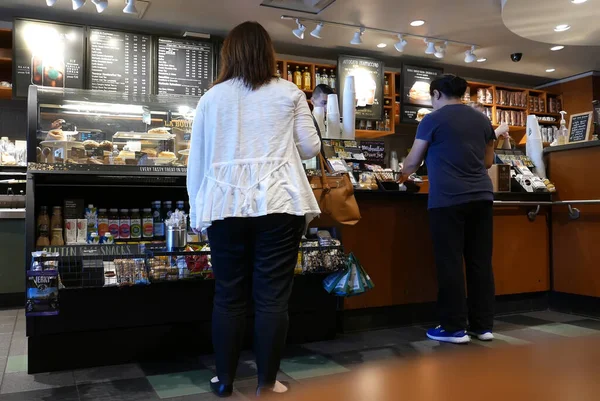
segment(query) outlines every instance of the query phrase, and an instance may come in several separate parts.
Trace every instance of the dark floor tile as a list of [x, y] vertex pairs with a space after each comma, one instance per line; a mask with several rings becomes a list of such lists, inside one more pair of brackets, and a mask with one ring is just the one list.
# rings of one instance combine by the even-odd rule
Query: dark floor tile
[[597, 330], [598, 330], [600, 335], [600, 322], [599, 320], [589, 319], [583, 319], [579, 320], [569, 321], [567, 324], [590, 329]]
[[143, 362], [139, 364], [146, 376], [151, 376], [191, 371], [207, 369], [207, 367], [201, 362], [199, 357], [189, 357], [187, 358], [178, 358], [177, 360], [153, 361]]
[[524, 326], [528, 327], [537, 326], [553, 323], [552, 321], [546, 320], [524, 315], [510, 315], [506, 316], [502, 316], [497, 318], [496, 320], [517, 325]]
[[3, 379], [1, 390], [1, 394], [18, 393], [30, 391], [47, 390], [66, 387], [71, 387], [75, 385], [74, 377], [72, 371], [67, 371], [35, 374], [31, 375], [24, 371], [19, 371], [12, 373], [5, 373]]
[[139, 379], [123, 380], [103, 383], [78, 385], [77, 387], [81, 401], [136, 401], [159, 400], [159, 398], [154, 391], [148, 380], [144, 378]]
[[138, 364], [126, 364], [124, 365], [108, 366], [83, 369], [74, 371], [75, 380], [77, 384], [95, 383], [108, 382], [117, 380], [134, 379], [146, 377], [144, 373]]
[[516, 330], [522, 329], [527, 327], [521, 325], [507, 322], [499, 320], [494, 320], [494, 324], [493, 331], [503, 333], [501, 332]]
[[52, 389], [22, 392], [22, 393], [4, 394], [0, 395], [0, 401], [79, 401], [79, 397], [77, 389], [74, 385], [70, 387], [65, 387]]
[[539, 343], [552, 340], [563, 338], [562, 336], [538, 330], [528, 328], [523, 329], [504, 332], [504, 335], [518, 339], [527, 341], [533, 343]]
[[[236, 379], [241, 380], [253, 377], [255, 377], [257, 373], [257, 368], [253, 353], [246, 353], [246, 352], [241, 355], [238, 365], [236, 373]], [[204, 356], [200, 357], [200, 361], [204, 366], [206, 368], [216, 373], [215, 359], [213, 354], [209, 356]]]

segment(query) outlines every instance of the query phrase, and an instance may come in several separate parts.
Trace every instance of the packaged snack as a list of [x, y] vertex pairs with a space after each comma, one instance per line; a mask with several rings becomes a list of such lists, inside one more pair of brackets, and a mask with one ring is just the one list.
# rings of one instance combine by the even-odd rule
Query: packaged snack
[[87, 242], [88, 237], [87, 224], [87, 219], [77, 219], [77, 238], [76, 243], [79, 244], [86, 244]]
[[56, 315], [59, 313], [58, 290], [58, 271], [27, 271], [27, 287], [26, 316], [43, 316]]
[[144, 285], [149, 283], [146, 271], [144, 258], [136, 258], [134, 259], [115, 259], [114, 262], [116, 268], [117, 282], [118, 286]]
[[64, 239], [66, 244], [69, 245], [76, 244], [77, 242], [77, 219], [66, 219], [64, 222]]

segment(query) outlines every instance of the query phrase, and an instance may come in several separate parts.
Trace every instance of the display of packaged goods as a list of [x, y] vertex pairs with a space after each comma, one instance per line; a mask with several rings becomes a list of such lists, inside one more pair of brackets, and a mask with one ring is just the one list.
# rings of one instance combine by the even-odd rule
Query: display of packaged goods
[[114, 262], [116, 270], [117, 282], [118, 286], [129, 286], [134, 285], [149, 284], [148, 275], [146, 271], [145, 262], [144, 258], [133, 258], [131, 259], [115, 259]]
[[46, 271], [27, 271], [26, 296], [26, 316], [46, 316], [57, 315], [59, 312], [59, 279], [57, 270], [50, 270]]

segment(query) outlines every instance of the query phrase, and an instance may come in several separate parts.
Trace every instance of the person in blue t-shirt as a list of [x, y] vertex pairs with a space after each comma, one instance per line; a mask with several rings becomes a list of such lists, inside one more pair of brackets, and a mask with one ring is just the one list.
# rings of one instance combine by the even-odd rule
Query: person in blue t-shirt
[[[424, 159], [427, 165], [430, 187], [428, 205], [432, 238], [438, 277], [438, 305], [441, 325], [428, 331], [427, 336], [433, 340], [455, 343], [465, 343], [470, 341], [470, 334], [483, 341], [492, 340], [495, 291], [492, 263], [493, 233], [493, 187], [487, 171], [493, 165], [495, 132], [489, 119], [474, 108], [462, 104], [461, 99], [467, 88], [467, 82], [461, 78], [447, 73], [434, 79], [429, 89], [434, 110], [420, 122], [412, 149], [405, 161], [402, 170], [404, 179], [416, 171]], [[467, 301], [463, 268], [463, 260], [466, 268]]]

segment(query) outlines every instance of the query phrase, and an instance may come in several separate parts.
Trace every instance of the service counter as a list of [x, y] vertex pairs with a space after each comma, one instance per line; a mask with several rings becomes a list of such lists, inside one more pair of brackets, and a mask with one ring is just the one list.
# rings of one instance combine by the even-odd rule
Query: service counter
[[[580, 210], [579, 219], [571, 219], [567, 205], [555, 205], [552, 209], [552, 255], [553, 291], [562, 294], [569, 294], [580, 297], [564, 297], [571, 305], [575, 301], [582, 301], [581, 297], [600, 297], [600, 248], [597, 243], [600, 236], [600, 205], [588, 204], [572, 205]], [[556, 201], [570, 201], [574, 200], [593, 201], [600, 201], [600, 179], [598, 175], [600, 168], [600, 141], [590, 141], [545, 149], [545, 156], [550, 178], [557, 188]], [[586, 299], [593, 303], [594, 299]], [[600, 302], [595, 302], [596, 307]]]

